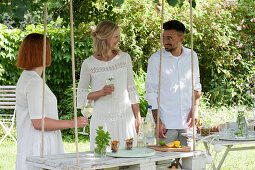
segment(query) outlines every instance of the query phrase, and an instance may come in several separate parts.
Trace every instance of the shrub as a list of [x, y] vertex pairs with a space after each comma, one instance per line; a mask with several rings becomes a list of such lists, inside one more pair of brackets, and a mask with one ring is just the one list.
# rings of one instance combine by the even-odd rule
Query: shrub
[[[255, 69], [254, 64], [254, 33], [255, 21], [254, 2], [242, 0], [232, 0], [228, 1], [222, 0], [218, 1], [214, 0], [201, 0], [197, 2], [196, 9], [193, 9], [193, 33], [194, 51], [197, 52], [199, 59], [201, 80], [203, 92], [207, 93], [211, 105], [221, 106], [222, 105], [232, 105], [241, 103], [249, 105], [252, 105], [252, 101], [250, 89], [254, 87], [251, 86], [251, 78], [254, 74]], [[151, 54], [159, 50], [160, 18], [155, 9], [153, 1], [148, 0], [130, 0], [123, 4], [120, 14], [120, 21], [123, 34], [122, 39], [121, 49], [129, 53], [133, 59], [134, 71], [138, 72], [140, 68], [146, 71], [147, 67], [147, 61]], [[176, 19], [184, 23], [188, 31], [185, 37], [184, 46], [190, 47], [190, 32], [189, 3], [185, 1], [184, 5], [181, 8], [177, 7], [172, 7], [166, 4], [164, 14], [166, 20]]]

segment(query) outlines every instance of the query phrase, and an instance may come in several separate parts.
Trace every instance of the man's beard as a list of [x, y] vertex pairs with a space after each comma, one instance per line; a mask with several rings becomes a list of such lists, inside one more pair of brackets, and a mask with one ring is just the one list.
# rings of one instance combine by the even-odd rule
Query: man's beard
[[[178, 48], [176, 47], [172, 48], [165, 48], [165, 50], [172, 53], [173, 52]], [[171, 47], [173, 46], [171, 45], [170, 45]], [[169, 45], [168, 43], [167, 45]]]

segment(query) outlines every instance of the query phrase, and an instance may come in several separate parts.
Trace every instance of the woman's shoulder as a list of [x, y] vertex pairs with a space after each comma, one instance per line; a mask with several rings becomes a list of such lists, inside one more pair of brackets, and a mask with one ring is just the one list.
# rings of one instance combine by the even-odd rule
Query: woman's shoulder
[[82, 66], [83, 67], [92, 65], [93, 61], [93, 55], [90, 56], [83, 61]]
[[120, 60], [124, 61], [131, 60], [131, 58], [129, 54], [125, 52], [120, 51], [119, 55], [118, 55], [120, 59]]
[[92, 55], [90, 56], [83, 61], [83, 63], [89, 63], [93, 61], [94, 56]]
[[121, 51], [119, 53], [120, 56], [130, 57], [130, 55], [128, 53]]
[[42, 85], [42, 80], [40, 76], [35, 72], [31, 70], [24, 70], [21, 75], [17, 83], [17, 88], [18, 92], [20, 90], [24, 91], [22, 90], [30, 89], [36, 87], [41, 87]]

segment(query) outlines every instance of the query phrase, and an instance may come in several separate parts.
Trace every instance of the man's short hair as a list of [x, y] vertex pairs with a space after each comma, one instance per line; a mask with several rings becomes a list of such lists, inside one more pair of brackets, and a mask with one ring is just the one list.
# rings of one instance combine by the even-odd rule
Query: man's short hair
[[176, 31], [184, 34], [185, 32], [185, 28], [184, 24], [176, 20], [173, 20], [169, 21], [163, 24], [163, 29], [166, 30], [176, 30]]

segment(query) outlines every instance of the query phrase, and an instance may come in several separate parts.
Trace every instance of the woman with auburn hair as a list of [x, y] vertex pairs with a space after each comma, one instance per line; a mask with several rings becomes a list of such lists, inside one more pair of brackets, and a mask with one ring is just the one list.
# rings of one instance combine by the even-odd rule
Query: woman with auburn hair
[[[120, 41], [120, 29], [116, 24], [110, 21], [102, 21], [96, 28], [96, 30], [92, 32], [92, 36], [94, 43], [94, 54], [88, 58], [83, 62], [80, 74], [80, 79], [78, 87], [77, 102], [78, 108], [81, 108], [88, 103], [88, 99], [94, 101], [94, 111], [91, 119], [90, 130], [90, 150], [93, 151], [95, 146], [96, 129], [98, 129], [98, 126], [103, 126], [110, 134], [111, 139], [120, 141], [120, 146], [123, 146], [125, 139], [136, 138], [139, 129], [140, 119], [141, 121], [139, 106], [139, 98], [134, 79], [132, 68], [132, 64], [130, 56], [126, 52], [121, 52], [118, 48], [118, 44]], [[88, 92], [89, 85], [91, 88], [91, 92]]]
[[[17, 135], [17, 146], [16, 169], [19, 170], [23, 170], [36, 169], [31, 167], [26, 164], [26, 158], [29, 156], [38, 156], [40, 155], [42, 140], [41, 133], [42, 125], [42, 101], [43, 81], [41, 77], [43, 69], [43, 35], [35, 33], [32, 33], [25, 37], [20, 47], [17, 59], [17, 67], [24, 70], [21, 75], [17, 83], [16, 92], [16, 113]], [[58, 120], [58, 116], [57, 101], [56, 97], [45, 83], [45, 121], [44, 127], [45, 131], [44, 136], [44, 154], [46, 155], [59, 154], [64, 152], [61, 134], [60, 130], [75, 127], [74, 120]], [[46, 66], [50, 66], [51, 60], [50, 42], [47, 37], [46, 46]], [[87, 124], [87, 119], [83, 117], [78, 117], [78, 127], [85, 127]]]

